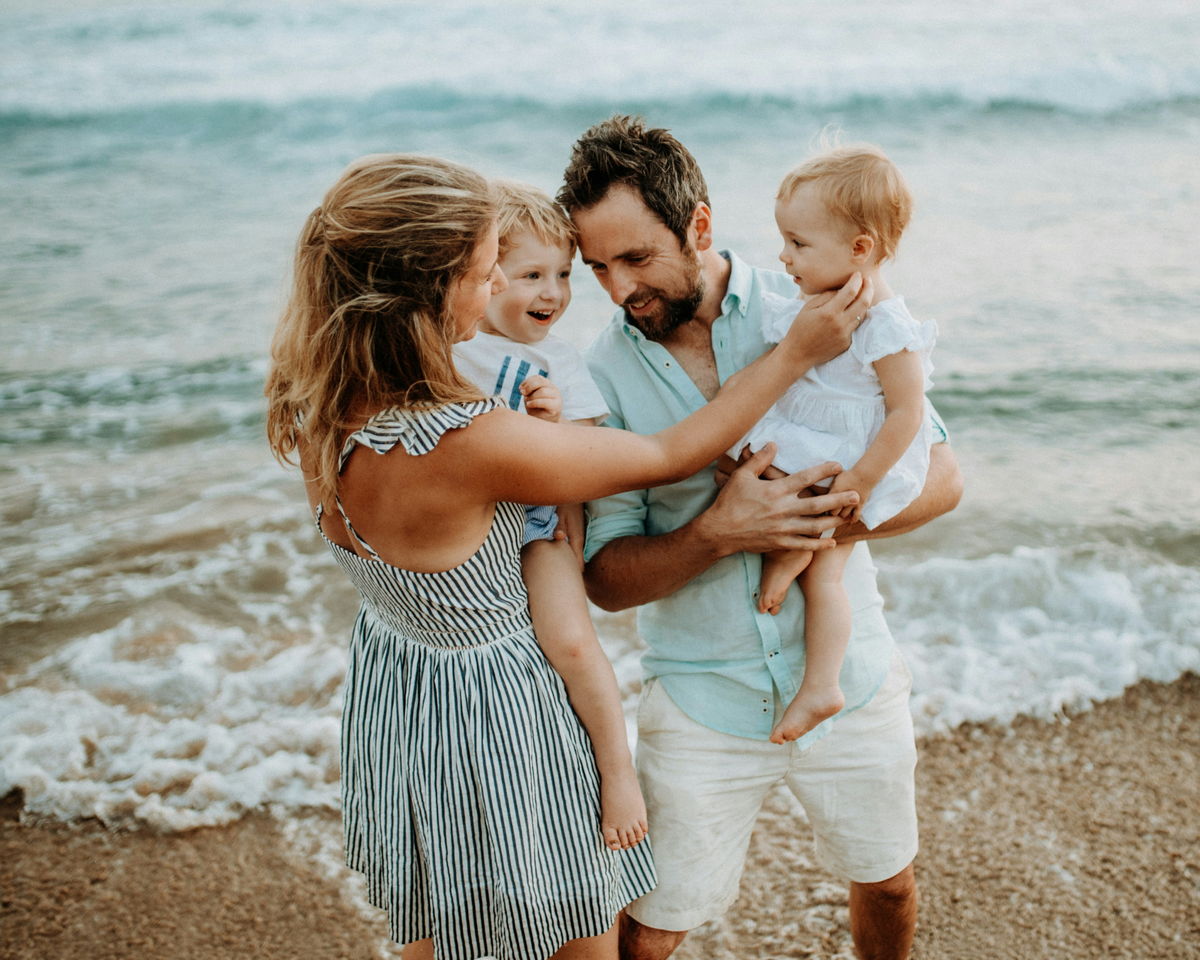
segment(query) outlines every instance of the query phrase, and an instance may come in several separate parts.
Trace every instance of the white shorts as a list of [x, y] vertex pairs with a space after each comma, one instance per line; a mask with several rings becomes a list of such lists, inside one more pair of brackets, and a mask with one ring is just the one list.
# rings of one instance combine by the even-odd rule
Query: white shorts
[[625, 908], [634, 919], [648, 927], [673, 931], [690, 930], [725, 912], [737, 898], [741, 872], [756, 819], [766, 796], [777, 784], [785, 783], [802, 805], [815, 833], [815, 854], [825, 867], [846, 879], [864, 883], [886, 880], [903, 870], [917, 856], [918, 840], [913, 777], [917, 757], [909, 705], [911, 674], [897, 651], [882, 687], [866, 705], [837, 720], [829, 734], [806, 749], [717, 732], [691, 719], [675, 704], [660, 683], [651, 682], [644, 691], [638, 712], [637, 770], [645, 797], [659, 886]]

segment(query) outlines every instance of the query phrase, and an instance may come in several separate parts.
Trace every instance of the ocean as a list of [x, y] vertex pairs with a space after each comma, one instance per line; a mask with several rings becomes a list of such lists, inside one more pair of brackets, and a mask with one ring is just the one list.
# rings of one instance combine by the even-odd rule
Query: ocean
[[[888, 278], [918, 318], [940, 322], [933, 401], [946, 419], [967, 486], [959, 509], [913, 534], [873, 545], [889, 621], [914, 674], [913, 714], [921, 734], [1027, 714], [1048, 718], [1114, 695], [1140, 678], [1168, 681], [1200, 666], [1200, 57], [1200, 17], [1193, 3], [1163, 0], [1039, 3], [1011, 0], [818, 2], [688, 3], [277, 2], [51, 3], [0, 6], [0, 648], [0, 796], [19, 786], [33, 813], [171, 830], [227, 822], [263, 805], [283, 816], [337, 805], [340, 689], [356, 595], [315, 534], [297, 475], [273, 461], [264, 442], [262, 380], [298, 227], [347, 162], [367, 152], [433, 152], [555, 191], [574, 139], [590, 124], [619, 111], [671, 128], [695, 154], [708, 177], [718, 241], [755, 265], [775, 266], [774, 189], [826, 129], [883, 146], [909, 177], [918, 209]], [[580, 264], [573, 303], [557, 331], [584, 347], [612, 317], [605, 295]], [[630, 709], [641, 684], [632, 616], [596, 615]]]

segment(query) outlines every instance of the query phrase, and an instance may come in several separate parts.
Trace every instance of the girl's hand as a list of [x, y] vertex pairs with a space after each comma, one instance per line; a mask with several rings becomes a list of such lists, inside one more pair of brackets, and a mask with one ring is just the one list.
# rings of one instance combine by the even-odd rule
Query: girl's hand
[[844, 507], [840, 510], [832, 511], [832, 515], [848, 520], [855, 521], [860, 520], [862, 511], [873, 490], [875, 484], [869, 483], [851, 470], [843, 472], [835, 477], [828, 493], [840, 493], [850, 491], [858, 492], [859, 498], [857, 505]]
[[525, 378], [519, 388], [525, 399], [526, 410], [528, 414], [551, 423], [559, 422], [562, 411], [562, 396], [557, 387], [548, 379], [538, 374]]

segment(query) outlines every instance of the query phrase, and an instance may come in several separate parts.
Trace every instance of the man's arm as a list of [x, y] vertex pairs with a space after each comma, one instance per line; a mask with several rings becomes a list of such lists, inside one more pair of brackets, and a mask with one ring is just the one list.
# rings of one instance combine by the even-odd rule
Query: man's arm
[[832, 537], [840, 542], [886, 538], [909, 532], [956, 508], [963, 494], [963, 478], [953, 451], [948, 443], [935, 443], [930, 449], [930, 464], [925, 484], [920, 495], [900, 513], [871, 531], [858, 521], [838, 527]]
[[[817, 480], [835, 473], [825, 465], [777, 480], [760, 479], [774, 456], [774, 445], [769, 445], [733, 472], [712, 506], [689, 523], [672, 532], [657, 536], [626, 536], [607, 543], [587, 562], [584, 577], [590, 599], [604, 610], [616, 611], [648, 603], [676, 592], [718, 560], [740, 551], [760, 553], [778, 549], [824, 549], [834, 544], [835, 539], [815, 539], [838, 522], [837, 517], [815, 516], [858, 500], [852, 492], [803, 498], [802, 491]], [[962, 493], [962, 478], [955, 456], [947, 443], [934, 444], [927, 479], [921, 495], [901, 513], [870, 532], [860, 523], [842, 525], [835, 536], [840, 542], [893, 536], [913, 530], [957, 506]]]
[[771, 443], [733, 472], [711, 507], [684, 526], [661, 536], [628, 536], [615, 539], [600, 549], [586, 565], [584, 577], [590, 599], [604, 610], [615, 611], [648, 603], [674, 593], [721, 558], [740, 552], [763, 552], [779, 549], [824, 549], [834, 545], [834, 541], [818, 539], [821, 533], [841, 522], [837, 517], [817, 516], [858, 502], [856, 492], [806, 497], [807, 487], [836, 472], [832, 463], [813, 468], [774, 482], [760, 479], [774, 457], [775, 447]]

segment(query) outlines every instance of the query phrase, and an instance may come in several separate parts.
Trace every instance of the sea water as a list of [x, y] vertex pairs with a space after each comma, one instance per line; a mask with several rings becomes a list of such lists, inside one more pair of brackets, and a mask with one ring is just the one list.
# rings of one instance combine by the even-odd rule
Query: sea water
[[[960, 509], [913, 534], [873, 545], [889, 621], [914, 674], [913, 712], [921, 733], [1083, 707], [1144, 677], [1167, 681], [1200, 666], [1200, 242], [1200, 21], [1191, 2], [861, 2], [663, 3], [283, 2], [116, 5], [58, 0], [35, 7], [0, 6], [0, 777], [0, 795], [20, 786], [33, 812], [177, 829], [224, 822], [263, 804], [281, 812], [337, 805], [340, 687], [357, 597], [316, 535], [297, 475], [273, 462], [264, 443], [262, 381], [297, 229], [345, 164], [363, 153], [400, 150], [435, 153], [555, 190], [576, 136], [615, 111], [671, 128], [694, 152], [708, 177], [718, 242], [757, 266], [775, 267], [774, 188], [826, 128], [883, 145], [911, 180], [918, 210], [888, 277], [918, 318], [940, 322], [933, 400], [947, 421], [967, 485]], [[612, 316], [599, 285], [577, 264], [574, 302], [558, 331], [584, 347]], [[596, 616], [629, 706], [640, 688], [639, 645], [631, 615]]]

